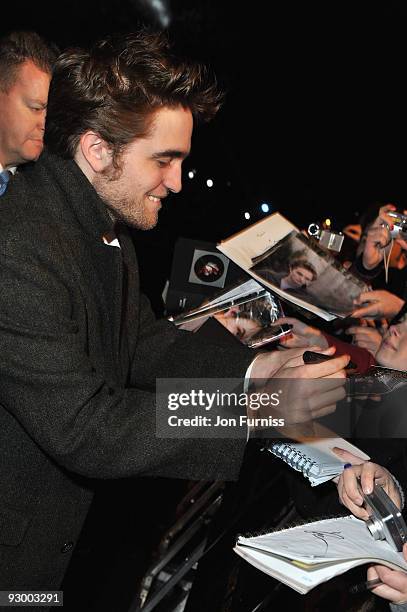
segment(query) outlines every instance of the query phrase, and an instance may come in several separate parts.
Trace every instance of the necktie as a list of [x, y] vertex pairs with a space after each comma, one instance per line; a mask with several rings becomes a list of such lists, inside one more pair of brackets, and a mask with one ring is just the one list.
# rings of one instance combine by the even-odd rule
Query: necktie
[[0, 197], [4, 194], [7, 189], [8, 184], [10, 179], [10, 174], [8, 170], [3, 170], [5, 171], [0, 172]]

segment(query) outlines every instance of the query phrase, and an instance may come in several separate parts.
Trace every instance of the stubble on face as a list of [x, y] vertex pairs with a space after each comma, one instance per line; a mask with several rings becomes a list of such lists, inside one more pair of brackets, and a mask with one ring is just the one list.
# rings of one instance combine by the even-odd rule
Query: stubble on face
[[103, 171], [93, 172], [90, 179], [94, 187], [114, 219], [120, 220], [130, 226], [143, 230], [152, 229], [157, 223], [161, 202], [171, 192], [178, 193], [181, 189], [181, 165], [190, 149], [193, 121], [191, 111], [182, 107], [162, 108], [156, 112], [148, 135], [135, 139], [123, 148], [115, 163], [112, 157], [113, 153], [109, 150], [108, 166], [103, 166]]
[[[122, 181], [122, 171], [112, 167], [107, 171], [102, 174], [98, 175], [94, 178], [93, 185], [99, 196], [106, 206], [110, 215], [114, 221], [120, 221], [131, 227], [143, 230], [148, 230], [154, 228], [158, 221], [158, 213], [161, 206], [152, 202], [150, 207], [145, 201], [145, 195], [131, 195], [128, 190], [124, 181]], [[134, 193], [141, 193], [143, 192], [136, 188]]]

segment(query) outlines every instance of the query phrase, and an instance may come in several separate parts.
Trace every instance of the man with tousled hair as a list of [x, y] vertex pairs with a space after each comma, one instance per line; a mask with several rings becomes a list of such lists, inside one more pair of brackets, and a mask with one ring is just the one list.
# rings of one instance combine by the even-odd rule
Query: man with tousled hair
[[178, 330], [169, 321], [156, 321], [145, 297], [140, 294], [136, 257], [125, 225], [146, 229], [154, 227], [165, 196], [181, 189], [181, 165], [190, 150], [193, 121], [210, 119], [218, 110], [221, 98], [214, 80], [203, 67], [172, 58], [165, 36], [142, 32], [129, 36], [104, 40], [88, 52], [71, 50], [62, 54], [56, 64], [49, 96], [44, 152], [38, 162], [15, 176], [0, 205], [0, 388], [0, 589], [54, 589], [59, 586], [93, 496], [93, 480], [150, 475], [194, 479], [234, 479], [238, 475], [246, 440], [159, 439], [156, 434], [155, 385], [156, 378], [244, 378], [250, 365], [252, 374], [266, 379], [289, 361], [299, 375], [317, 377], [331, 374], [341, 380], [347, 359], [343, 357], [312, 366], [300, 365], [301, 350], [259, 355], [253, 363], [253, 353], [226, 332], [215, 340]]
[[317, 273], [313, 265], [305, 259], [295, 259], [289, 263], [289, 273], [281, 279], [280, 284], [281, 289], [286, 290], [305, 290], [317, 277]]

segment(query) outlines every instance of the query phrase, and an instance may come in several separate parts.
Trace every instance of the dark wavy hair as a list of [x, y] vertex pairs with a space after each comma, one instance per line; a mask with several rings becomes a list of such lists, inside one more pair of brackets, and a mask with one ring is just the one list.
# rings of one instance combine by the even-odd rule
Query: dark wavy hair
[[195, 119], [204, 121], [212, 118], [220, 107], [222, 95], [217, 86], [216, 80], [205, 66], [176, 58], [171, 54], [168, 40], [165, 34], [143, 30], [130, 35], [114, 35], [97, 43], [89, 52], [75, 49], [63, 53], [58, 59], [51, 84], [48, 105], [45, 138], [47, 148], [65, 158], [73, 158], [77, 149], [81, 135], [89, 130], [96, 132], [111, 148], [115, 167], [124, 147], [135, 139], [148, 135], [155, 112], [162, 107], [182, 107], [190, 109]]
[[39, 69], [48, 74], [52, 74], [53, 67], [59, 52], [57, 47], [52, 43], [48, 43], [35, 32], [29, 31], [14, 31], [0, 38], [0, 91], [7, 92], [13, 86], [16, 80], [19, 67], [26, 61], [32, 61]]
[[310, 272], [313, 276], [313, 280], [316, 280], [318, 275], [316, 270], [312, 264], [307, 260], [305, 259], [300, 258], [298, 259], [293, 259], [289, 264], [290, 271], [293, 269], [300, 267]]

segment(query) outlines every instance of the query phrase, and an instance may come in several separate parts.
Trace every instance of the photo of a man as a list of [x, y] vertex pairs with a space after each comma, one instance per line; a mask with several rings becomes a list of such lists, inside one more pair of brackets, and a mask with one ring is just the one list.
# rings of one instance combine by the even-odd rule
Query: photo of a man
[[299, 259], [291, 262], [289, 266], [289, 273], [280, 280], [280, 288], [284, 290], [306, 290], [311, 283], [317, 279], [317, 273], [313, 265], [309, 263], [306, 259]]
[[362, 289], [363, 283], [343, 268], [339, 262], [329, 253], [325, 252], [298, 231], [292, 231], [265, 252], [252, 259], [253, 264], [250, 269], [257, 276], [259, 280], [265, 282], [272, 290], [277, 288], [285, 292], [287, 299], [291, 296], [309, 304], [314, 305], [339, 316], [347, 316], [353, 309], [353, 299], [359, 295]]

